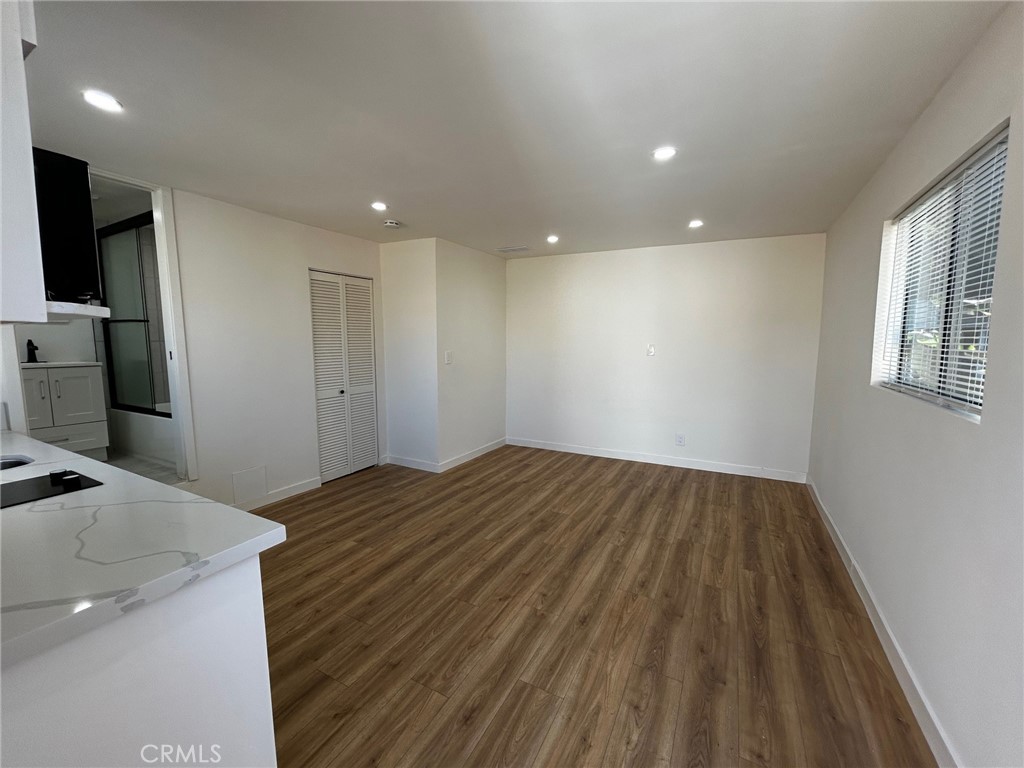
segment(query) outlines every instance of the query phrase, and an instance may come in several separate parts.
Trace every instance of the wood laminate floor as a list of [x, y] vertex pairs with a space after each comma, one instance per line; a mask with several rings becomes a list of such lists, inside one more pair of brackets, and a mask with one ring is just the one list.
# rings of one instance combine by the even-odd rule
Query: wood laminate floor
[[367, 470], [259, 511], [288, 526], [288, 540], [262, 557], [278, 758], [281, 766], [755, 766], [926, 766], [935, 764], [855, 590], [803, 485], [508, 446], [439, 475], [389, 465]]

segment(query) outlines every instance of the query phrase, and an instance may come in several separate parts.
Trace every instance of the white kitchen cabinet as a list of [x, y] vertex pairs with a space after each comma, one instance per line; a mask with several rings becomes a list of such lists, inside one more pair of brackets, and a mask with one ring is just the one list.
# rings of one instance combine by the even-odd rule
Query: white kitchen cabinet
[[82, 452], [105, 448], [110, 444], [100, 363], [81, 363], [72, 365], [42, 364], [22, 364], [22, 376], [29, 433], [31, 437], [73, 451]]
[[4, 471], [4, 483], [45, 474], [48, 468], [74, 470], [103, 484], [38, 503], [28, 502], [3, 508], [2, 672], [3, 708], [0, 729], [4, 766], [146, 766], [160, 766], [161, 744], [180, 745], [181, 763], [208, 768], [244, 768], [276, 765], [273, 716], [258, 554], [285, 540], [285, 526], [195, 496], [179, 489], [50, 447], [18, 434], [4, 435], [4, 452], [36, 457], [37, 463]]
[[0, 70], [2, 78], [3, 108], [0, 112], [0, 162], [3, 169], [3, 184], [0, 193], [0, 271], [4, 275], [0, 287], [0, 322], [46, 322], [47, 316], [35, 191], [35, 182], [22, 35], [24, 29], [27, 42], [34, 43], [34, 24], [31, 3], [0, 2]]
[[23, 58], [27, 58], [30, 53], [36, 48], [38, 43], [34, 10], [34, 5], [32, 0], [18, 0], [19, 19]]
[[70, 451], [81, 453], [98, 449], [105, 449], [109, 444], [109, 433], [106, 421], [43, 428], [30, 430], [30, 437]]

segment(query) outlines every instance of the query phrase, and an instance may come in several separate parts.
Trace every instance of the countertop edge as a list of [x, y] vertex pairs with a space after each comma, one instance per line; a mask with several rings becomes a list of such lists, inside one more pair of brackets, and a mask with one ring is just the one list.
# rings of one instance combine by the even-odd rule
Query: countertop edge
[[[81, 496], [91, 490], [76, 491], [61, 498], [70, 500], [71, 505], [59, 510], [44, 510], [45, 515], [70, 512], [94, 506], [98, 509], [143, 506], [157, 503], [184, 504], [226, 514], [239, 527], [234, 534], [219, 531], [217, 544], [197, 548], [196, 553], [182, 552], [181, 565], [170, 570], [158, 569], [110, 586], [97, 582], [92, 588], [83, 583], [77, 597], [62, 591], [53, 596], [64, 611], [59, 615], [32, 622], [21, 631], [0, 641], [0, 667], [6, 668], [51, 649], [93, 629], [252, 557], [286, 540], [286, 526], [271, 520], [126, 471], [12, 431], [3, 430], [0, 434], [4, 451], [34, 457], [33, 463], [1, 471], [2, 484], [30, 477], [42, 476], [55, 465], [64, 464], [68, 468], [94, 476], [116, 492], [120, 483], [125, 483], [123, 498], [115, 501], [104, 499], [97, 503]], [[33, 611], [32, 597], [11, 597], [5, 589], [2, 621], [9, 618], [8, 611]], [[3, 543], [6, 551], [11, 536], [9, 515], [23, 513], [33, 502], [8, 507], [3, 510]], [[7, 585], [9, 562], [5, 558], [3, 576]], [[50, 607], [43, 600], [39, 607], [44, 610]], [[77, 556], [72, 553], [68, 562], [77, 561]], [[17, 535], [26, 536], [22, 527]]]
[[97, 367], [103, 365], [98, 362], [81, 361], [61, 362], [54, 362], [42, 361], [34, 363], [23, 362], [19, 363], [19, 367], [23, 369], [67, 368], [80, 367]]
[[204, 560], [183, 567], [140, 586], [94, 603], [87, 609], [8, 640], [0, 648], [0, 668], [5, 668], [44, 652], [136, 609], [156, 601], [190, 585], [201, 578], [206, 578], [275, 546], [286, 539], [286, 527], [276, 523], [276, 527]]

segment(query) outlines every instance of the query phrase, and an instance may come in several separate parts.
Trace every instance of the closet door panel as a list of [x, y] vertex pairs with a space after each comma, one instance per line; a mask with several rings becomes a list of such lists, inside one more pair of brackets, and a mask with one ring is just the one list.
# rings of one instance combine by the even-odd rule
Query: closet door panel
[[344, 303], [342, 280], [339, 276], [310, 271], [313, 341], [314, 373], [321, 482], [325, 482], [350, 473], [352, 466], [349, 450], [349, 437], [350, 431], [346, 384], [344, 317]]
[[376, 400], [372, 290], [372, 281], [345, 277], [344, 282], [344, 300], [346, 357], [349, 388], [348, 407], [348, 420], [350, 428], [350, 454], [352, 471], [376, 465], [378, 460]]
[[345, 386], [344, 343], [341, 282], [337, 276], [311, 273], [310, 284], [312, 316], [314, 365], [314, 375], [318, 399], [338, 396]]
[[348, 474], [352, 471], [349, 456], [347, 410], [343, 397], [317, 400], [317, 419], [321, 481], [325, 482]]
[[377, 446], [377, 426], [375, 400], [374, 392], [353, 394], [349, 399], [351, 438], [351, 459], [353, 471], [373, 466], [378, 463]]

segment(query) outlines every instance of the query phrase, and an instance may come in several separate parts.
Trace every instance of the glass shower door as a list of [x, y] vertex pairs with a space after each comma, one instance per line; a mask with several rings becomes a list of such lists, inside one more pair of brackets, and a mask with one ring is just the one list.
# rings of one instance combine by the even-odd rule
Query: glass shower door
[[137, 226], [108, 234], [101, 232], [99, 238], [104, 292], [111, 314], [104, 324], [112, 407], [170, 417], [167, 371], [163, 355], [164, 348], [153, 227], [151, 218], [146, 222], [134, 222]]

